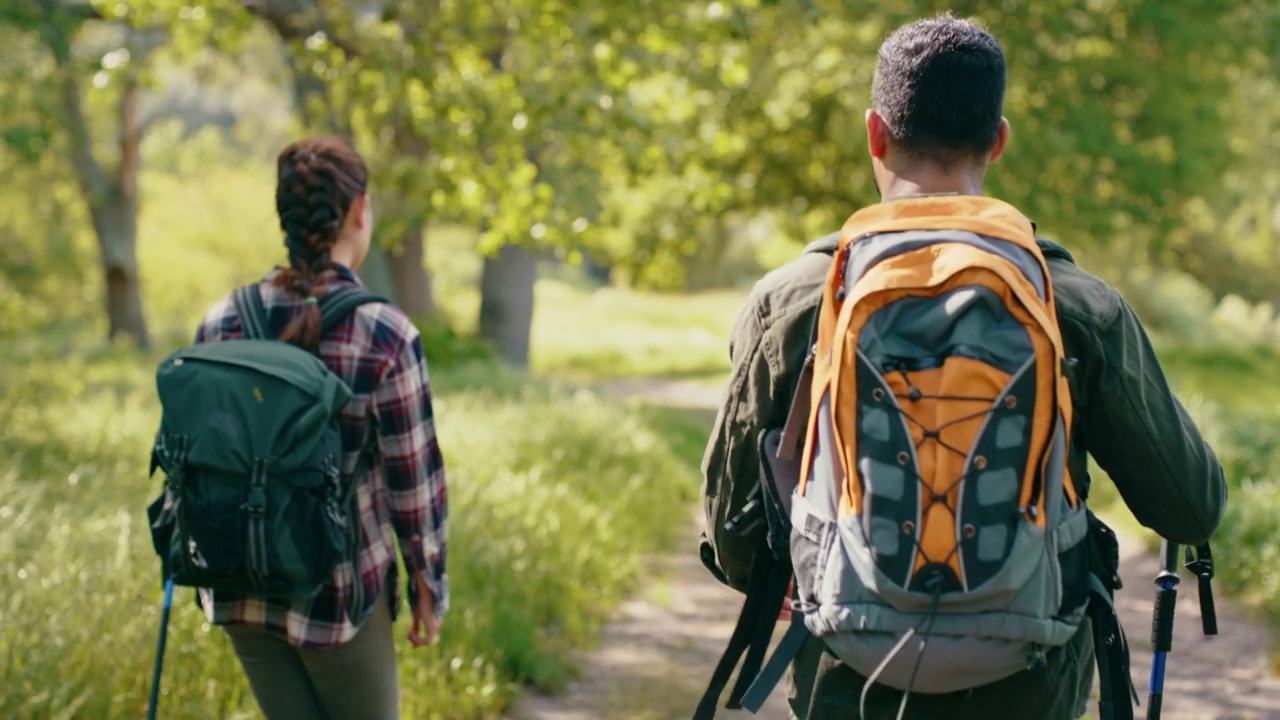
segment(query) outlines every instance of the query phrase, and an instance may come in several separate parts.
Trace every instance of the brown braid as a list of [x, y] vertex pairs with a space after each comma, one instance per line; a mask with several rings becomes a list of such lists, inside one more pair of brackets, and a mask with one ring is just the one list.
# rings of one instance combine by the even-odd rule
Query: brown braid
[[[284, 149], [278, 157], [278, 177], [276, 205], [288, 252], [289, 266], [277, 275], [274, 284], [302, 298], [322, 298], [332, 273], [331, 251], [355, 198], [367, 190], [368, 170], [360, 156], [346, 140], [334, 137], [319, 137], [298, 141]], [[310, 349], [319, 345], [320, 315], [317, 304], [309, 301], [287, 326], [279, 339]]]

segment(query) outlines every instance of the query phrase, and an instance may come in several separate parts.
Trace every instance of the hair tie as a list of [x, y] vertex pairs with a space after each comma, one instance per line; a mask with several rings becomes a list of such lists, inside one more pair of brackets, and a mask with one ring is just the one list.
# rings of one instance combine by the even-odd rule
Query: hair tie
[[314, 296], [309, 296], [305, 299], [305, 303], [310, 304], [318, 304], [318, 298]]

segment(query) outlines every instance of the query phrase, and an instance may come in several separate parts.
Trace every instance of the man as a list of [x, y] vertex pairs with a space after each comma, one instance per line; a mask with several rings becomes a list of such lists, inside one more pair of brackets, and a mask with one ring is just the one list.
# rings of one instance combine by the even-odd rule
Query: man
[[[1142, 524], [1176, 543], [1197, 544], [1208, 540], [1222, 519], [1226, 495], [1221, 465], [1168, 385], [1142, 324], [1114, 289], [1076, 267], [1063, 247], [1040, 241], [1049, 271], [1065, 353], [1074, 410], [1067, 465], [1083, 497], [1088, 497], [1087, 454], [1112, 478], [1129, 508]], [[871, 165], [882, 203], [933, 195], [981, 195], [987, 168], [1005, 152], [1010, 126], [1002, 116], [1005, 75], [1004, 53], [995, 38], [975, 25], [948, 15], [911, 23], [890, 35], [880, 48], [866, 124]], [[810, 330], [839, 238], [838, 232], [811, 244], [799, 259], [767, 275], [756, 286], [731, 336], [732, 377], [703, 462], [708, 530], [702, 551], [705, 564], [724, 582], [743, 590], [760, 535], [722, 529], [743, 515], [744, 499], [762, 469], [761, 432], [782, 427], [787, 418], [810, 343]], [[1087, 619], [1069, 642], [1050, 651], [1042, 664], [981, 687], [944, 694], [911, 693], [906, 718], [1073, 718], [1084, 714], [1093, 678], [1094, 642]], [[838, 660], [820, 639], [809, 636], [792, 665], [790, 704], [796, 718], [856, 720], [866, 678]], [[865, 697], [866, 718], [896, 717], [902, 692], [874, 683]]]

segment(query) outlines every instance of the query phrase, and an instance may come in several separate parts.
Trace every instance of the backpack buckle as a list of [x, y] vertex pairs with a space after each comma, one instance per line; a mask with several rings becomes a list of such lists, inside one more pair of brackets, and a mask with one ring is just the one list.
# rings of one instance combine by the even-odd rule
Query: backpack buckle
[[266, 501], [265, 485], [266, 481], [266, 462], [262, 460], [255, 460], [251, 472], [249, 493], [246, 501], [241, 507], [251, 515], [260, 519], [265, 513]]
[[250, 489], [249, 496], [243, 508], [252, 515], [256, 517], [262, 517], [265, 513], [266, 497], [264, 488], [259, 487], [254, 487]]

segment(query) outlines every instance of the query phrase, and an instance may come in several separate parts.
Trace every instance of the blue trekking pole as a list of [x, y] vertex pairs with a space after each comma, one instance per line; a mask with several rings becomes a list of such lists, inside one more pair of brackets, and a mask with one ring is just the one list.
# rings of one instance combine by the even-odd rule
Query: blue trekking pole
[[147, 720], [155, 720], [159, 697], [159, 688], [167, 635], [167, 626], [171, 609], [174, 584], [172, 578], [166, 578], [164, 585], [164, 594], [160, 635], [147, 716]]
[[[1167, 655], [1171, 651], [1177, 590], [1179, 579], [1177, 571], [1178, 555], [1178, 545], [1162, 539], [1161, 552], [1161, 572], [1157, 575], [1156, 583], [1159, 587], [1153, 615], [1152, 640], [1154, 653], [1147, 713], [1148, 720], [1158, 720], [1161, 710]], [[1212, 594], [1211, 581], [1214, 575], [1210, 545], [1206, 543], [1193, 548], [1189, 546], [1185, 548], [1185, 566], [1197, 575], [1203, 632], [1206, 636], [1217, 635], [1216, 611]]]
[[1153, 613], [1152, 630], [1151, 638], [1154, 652], [1150, 681], [1147, 714], [1148, 720], [1157, 720], [1160, 716], [1167, 654], [1171, 650], [1178, 583], [1179, 579], [1177, 571], [1178, 553], [1178, 545], [1164, 539], [1161, 544], [1161, 570], [1155, 581], [1158, 587]]

